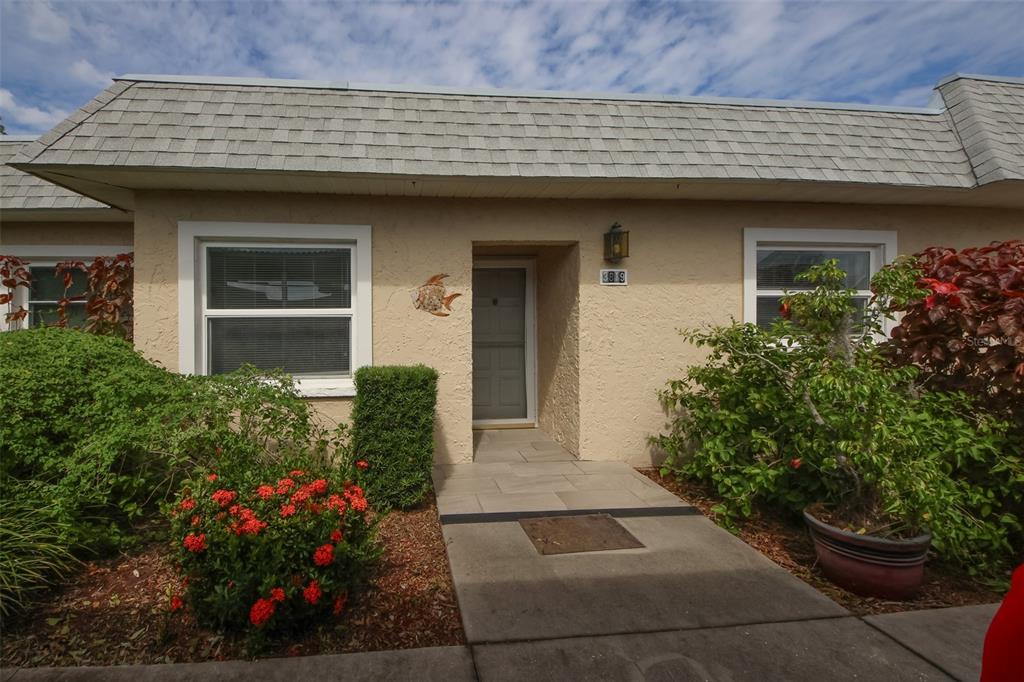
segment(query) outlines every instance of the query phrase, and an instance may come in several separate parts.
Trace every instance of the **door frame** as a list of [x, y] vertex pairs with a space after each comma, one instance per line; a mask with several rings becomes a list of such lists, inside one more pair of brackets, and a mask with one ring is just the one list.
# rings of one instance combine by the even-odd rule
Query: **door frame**
[[535, 426], [537, 422], [537, 383], [536, 288], [536, 260], [532, 258], [495, 258], [481, 257], [473, 259], [473, 269], [502, 269], [509, 268], [525, 270], [525, 362], [526, 414], [525, 418], [472, 420], [472, 428], [504, 428], [530, 426]]

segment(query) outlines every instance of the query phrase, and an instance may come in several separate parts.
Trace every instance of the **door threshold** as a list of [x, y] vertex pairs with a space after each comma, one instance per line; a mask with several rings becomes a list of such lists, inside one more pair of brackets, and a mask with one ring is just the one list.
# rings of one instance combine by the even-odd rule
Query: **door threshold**
[[511, 422], [502, 422], [495, 421], [491, 422], [474, 422], [472, 428], [474, 431], [487, 430], [518, 429], [534, 429], [539, 427], [534, 421]]

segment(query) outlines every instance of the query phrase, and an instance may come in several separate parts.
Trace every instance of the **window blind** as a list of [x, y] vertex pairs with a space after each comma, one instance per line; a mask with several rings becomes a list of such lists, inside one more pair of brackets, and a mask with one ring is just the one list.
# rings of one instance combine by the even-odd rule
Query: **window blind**
[[347, 248], [273, 248], [212, 247], [207, 250], [207, 309], [305, 309], [350, 308], [352, 299], [351, 250]]
[[230, 372], [247, 363], [266, 370], [280, 369], [297, 376], [335, 376], [351, 374], [351, 318], [327, 316], [311, 317], [250, 317], [209, 318], [209, 370], [215, 374]]

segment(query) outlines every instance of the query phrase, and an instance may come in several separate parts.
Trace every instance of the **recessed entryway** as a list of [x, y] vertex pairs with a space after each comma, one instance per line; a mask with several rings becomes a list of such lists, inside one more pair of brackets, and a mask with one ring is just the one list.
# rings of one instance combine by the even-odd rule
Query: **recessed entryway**
[[473, 438], [474, 462], [481, 463], [513, 463], [559, 461], [571, 461], [576, 459], [573, 455], [541, 429], [533, 428], [521, 429], [483, 429], [474, 431]]
[[536, 386], [535, 281], [533, 260], [478, 260], [474, 265], [472, 282], [473, 298], [472, 350], [473, 374], [473, 426], [533, 425], [536, 418]]

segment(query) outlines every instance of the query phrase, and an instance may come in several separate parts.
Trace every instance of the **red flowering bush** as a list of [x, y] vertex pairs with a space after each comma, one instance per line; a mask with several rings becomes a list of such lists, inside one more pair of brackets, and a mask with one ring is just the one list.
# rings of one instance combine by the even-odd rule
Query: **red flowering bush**
[[282, 468], [196, 476], [185, 484], [174, 503], [167, 507], [176, 562], [182, 578], [182, 594], [174, 596], [187, 602], [201, 622], [223, 629], [252, 631], [260, 634], [305, 626], [319, 619], [342, 616], [349, 594], [358, 589], [378, 551], [373, 539], [373, 526], [363, 489], [347, 477], [361, 474], [363, 470], [319, 472]]

